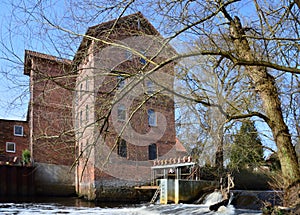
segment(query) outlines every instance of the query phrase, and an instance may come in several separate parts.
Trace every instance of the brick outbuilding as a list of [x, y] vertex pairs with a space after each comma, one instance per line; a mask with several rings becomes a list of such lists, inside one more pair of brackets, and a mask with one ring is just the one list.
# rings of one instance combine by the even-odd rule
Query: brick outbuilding
[[27, 121], [13, 120], [0, 119], [0, 160], [1, 164], [6, 164], [8, 161], [8, 164], [21, 165], [22, 163], [22, 151], [26, 149], [29, 149], [29, 141], [28, 136], [29, 134], [28, 123]]

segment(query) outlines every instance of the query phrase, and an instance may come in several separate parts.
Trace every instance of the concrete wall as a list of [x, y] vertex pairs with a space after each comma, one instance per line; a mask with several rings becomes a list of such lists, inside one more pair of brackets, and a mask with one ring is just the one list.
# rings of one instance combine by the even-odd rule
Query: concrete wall
[[70, 166], [62, 165], [58, 165], [42, 163], [35, 163], [35, 181], [36, 191], [37, 195], [56, 196], [68, 196], [75, 195], [75, 185], [74, 181], [75, 177], [75, 170], [70, 168], [72, 167]]
[[74, 161], [75, 144], [74, 137], [72, 115], [72, 107], [74, 83], [75, 77], [71, 75], [70, 62], [66, 61], [60, 60], [52, 56], [30, 51], [26, 51], [25, 56], [25, 74], [30, 75], [30, 106], [29, 110], [30, 120], [30, 141], [33, 160], [37, 162], [61, 165], [71, 165]]

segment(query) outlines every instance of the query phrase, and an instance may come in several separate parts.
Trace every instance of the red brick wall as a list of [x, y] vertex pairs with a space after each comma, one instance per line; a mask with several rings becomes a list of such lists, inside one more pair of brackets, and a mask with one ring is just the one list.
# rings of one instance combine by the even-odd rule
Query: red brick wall
[[[5, 120], [1, 119], [0, 122], [0, 160], [5, 161], [12, 161], [14, 157], [18, 157], [18, 162], [22, 160], [22, 151], [26, 149], [29, 149], [29, 135], [28, 122], [24, 121], [10, 120]], [[15, 136], [14, 133], [14, 125], [22, 126], [23, 128], [23, 136]], [[6, 149], [6, 142], [11, 142], [15, 143], [15, 152], [7, 152]]]
[[[146, 94], [146, 80], [142, 81], [143, 89], [132, 89], [136, 90], [137, 97], [133, 99], [131, 106], [127, 112], [127, 119], [135, 109], [144, 102], [145, 102], [135, 113], [130, 121], [129, 125], [139, 134], [147, 134], [151, 129], [155, 130], [159, 128], [155, 127], [148, 126], [148, 117], [147, 110], [152, 109], [156, 112], [160, 112], [167, 120], [166, 129], [164, 132], [162, 137], [158, 140], [154, 140], [150, 143], [156, 143], [158, 148], [157, 147], [158, 156], [165, 155], [168, 151], [172, 149], [176, 141], [175, 122], [174, 103], [172, 95], [165, 95], [161, 93], [156, 95], [152, 98], [148, 99]], [[118, 92], [116, 87], [118, 82], [117, 75], [112, 74], [112, 75], [105, 78], [98, 89], [98, 98], [96, 108], [96, 112], [98, 119], [99, 131], [105, 122], [104, 118], [110, 114], [109, 109], [114, 105], [113, 103], [116, 99], [115, 97]], [[129, 142], [127, 144], [127, 156], [129, 160], [148, 160], [148, 146], [140, 146], [136, 142], [133, 144]], [[134, 60], [130, 62], [126, 61], [114, 69], [117, 71], [122, 71], [128, 74], [135, 74], [142, 66], [139, 62], [139, 60]], [[112, 116], [109, 117], [107, 132], [103, 132], [106, 138], [106, 144], [112, 148], [114, 145], [118, 136], [114, 128]], [[172, 76], [174, 69], [173, 65], [168, 65], [162, 72], [168, 74], [171, 79], [170, 81], [173, 81]], [[127, 124], [124, 122], [115, 122], [121, 126]], [[169, 83], [171, 88], [174, 83]], [[113, 148], [116, 153], [118, 148]], [[126, 81], [130, 83], [130, 78]], [[126, 104], [126, 100], [124, 100], [123, 104]], [[117, 105], [123, 102], [121, 100]], [[141, 94], [140, 90], [144, 90]], [[149, 67], [145, 69], [148, 71]]]
[[31, 56], [31, 86], [32, 84], [31, 93], [31, 108], [32, 132], [33, 156], [35, 161], [44, 163], [64, 165], [71, 165], [74, 161], [74, 150], [75, 142], [73, 133], [72, 110], [72, 104], [74, 84], [74, 76], [71, 77], [70, 69], [70, 65], [62, 63], [58, 61], [49, 60], [41, 58], [35, 56]]
[[[118, 135], [113, 123], [124, 124], [124, 122], [115, 122], [111, 115], [110, 109], [112, 108], [116, 93], [114, 89], [117, 85], [117, 71], [124, 72], [128, 74], [145, 73], [155, 66], [147, 66], [145, 69], [137, 56], [133, 59], [120, 63], [117, 67], [109, 68], [102, 68], [103, 64], [99, 58], [103, 57], [102, 52], [107, 45], [101, 42], [91, 42], [91, 40], [84, 39], [74, 60], [78, 63], [79, 81], [85, 79], [87, 71], [92, 71], [93, 76], [97, 75], [101, 76], [94, 79], [95, 83], [92, 87], [96, 98], [95, 110], [94, 114], [96, 118], [94, 122], [88, 122], [93, 124], [94, 133], [86, 136], [83, 134], [77, 142], [78, 149], [80, 154], [81, 145], [86, 143], [88, 138], [94, 138], [93, 141], [97, 141], [101, 131], [101, 137], [106, 139], [104, 144], [110, 146], [104, 150], [114, 150], [114, 156], [117, 152], [117, 147], [114, 148]], [[166, 155], [174, 146], [176, 141], [175, 127], [174, 104], [172, 96], [164, 96], [160, 94], [150, 99], [135, 113], [130, 121], [130, 125], [134, 131], [140, 134], [146, 134], [151, 129], [155, 130], [160, 129], [159, 126], [149, 127], [147, 110], [151, 108], [165, 117], [167, 122], [162, 136], [159, 140], [154, 139], [148, 143], [156, 143], [157, 147], [158, 156]], [[122, 176], [120, 178], [112, 177], [113, 175], [103, 169], [101, 164], [108, 158], [100, 155], [107, 153], [97, 149], [98, 145], [95, 145], [95, 152], [89, 160], [94, 163], [94, 166], [89, 163], [86, 156], [81, 157], [77, 168], [78, 186], [77, 190], [80, 194], [88, 196], [92, 199], [92, 195], [95, 191], [94, 186], [101, 192], [104, 186], [122, 186], [118, 181]], [[117, 23], [113, 21], [89, 28], [87, 34], [93, 37], [111, 41], [122, 40], [139, 35], [154, 35], [158, 36], [158, 32], [146, 21], [138, 13], [139, 20], [134, 16], [123, 18]], [[138, 180], [133, 176], [136, 169], [135, 161], [147, 161], [149, 156], [148, 145], [139, 145], [138, 140], [131, 140], [135, 142], [127, 142], [127, 153], [128, 169], [122, 169], [122, 165], [118, 166], [118, 162], [123, 162], [111, 156], [113, 164], [116, 160], [116, 169], [124, 173], [124, 179], [126, 174], [131, 174], [132, 180]], [[144, 101], [144, 93], [137, 96], [127, 111], [127, 116], [129, 116], [135, 108]], [[172, 89], [173, 83], [174, 65], [170, 64], [159, 71], [171, 76], [170, 84]], [[112, 60], [123, 59], [119, 56], [126, 53], [117, 51], [114, 54], [102, 60], [106, 63]], [[148, 162], [149, 166], [144, 162], [146, 168], [145, 175], [149, 175], [150, 180], [150, 168], [151, 162]], [[102, 73], [108, 72], [108, 69], [113, 69], [111, 76], [106, 76], [104, 81]], [[156, 57], [154, 61], [160, 62], [164, 59]], [[87, 68], [88, 63], [95, 62], [91, 68]], [[82, 111], [83, 104], [78, 105], [78, 110]], [[80, 177], [84, 169], [83, 178]], [[145, 85], [145, 80], [140, 83]], [[139, 41], [142, 45], [144, 41]], [[100, 140], [98, 144], [103, 144]], [[135, 50], [139, 52], [143, 50]]]

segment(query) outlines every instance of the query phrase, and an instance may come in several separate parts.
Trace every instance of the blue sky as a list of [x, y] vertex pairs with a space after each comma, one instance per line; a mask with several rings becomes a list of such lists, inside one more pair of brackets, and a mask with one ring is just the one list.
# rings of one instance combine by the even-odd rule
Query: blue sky
[[[0, 3], [0, 25], [1, 23], [0, 32], [0, 105], [0, 118], [5, 119], [12, 119], [25, 120], [27, 113], [29, 97], [29, 77], [24, 75], [23, 74], [23, 68], [24, 54], [26, 49], [32, 50], [48, 54], [57, 55], [55, 49], [55, 45], [51, 43], [49, 34], [56, 35], [58, 31], [51, 30], [50, 26], [47, 30], [41, 30], [40, 26], [45, 24], [37, 18], [39, 10], [31, 8], [26, 5], [30, 1], [18, 1], [2, 0]], [[64, 5], [65, 1], [61, 0], [57, 1], [43, 1], [43, 5], [46, 16], [55, 19], [64, 15]], [[55, 11], [50, 10], [54, 8], [47, 7], [50, 5], [54, 5]]]
[[[22, 61], [24, 57], [24, 50], [26, 45], [23, 39], [20, 35], [14, 35], [10, 26], [11, 25], [13, 13], [9, 1], [3, 0], [0, 4], [0, 25], [1, 23], [0, 34], [1, 43], [0, 46], [0, 83], [0, 118], [9, 119], [25, 119], [27, 110], [28, 103], [28, 99], [24, 95], [24, 91], [26, 91], [28, 84], [28, 77], [23, 75]], [[11, 53], [12, 50], [15, 53]]]
[[[51, 42], [50, 37], [60, 37], [62, 32], [54, 29], [48, 26], [47, 30], [42, 30], [39, 26], [43, 25], [45, 28], [45, 23], [43, 23], [37, 18], [39, 10], [34, 10], [31, 8], [25, 8], [29, 11], [23, 11], [24, 5], [20, 4], [12, 8], [12, 4], [18, 2], [25, 2], [25, 4], [30, 1], [18, 1], [2, 0], [0, 3], [0, 25], [1, 23], [0, 32], [0, 112], [0, 118], [5, 119], [18, 119], [25, 120], [27, 114], [29, 95], [29, 77], [24, 75], [23, 74], [23, 65], [24, 53], [26, 49], [32, 50], [44, 53], [58, 56], [58, 52], [54, 49], [56, 44]], [[43, 1], [43, 11], [45, 11], [45, 15], [52, 21], [56, 20], [61, 25], [66, 28], [70, 27], [73, 24], [71, 18], [69, 23], [65, 21], [72, 12], [68, 11], [68, 1], [60, 0], [52, 1]], [[83, 34], [88, 27], [101, 22], [101, 17], [88, 23], [83, 23], [75, 30]], [[246, 16], [251, 16], [251, 10], [249, 10], [250, 5], [248, 3]], [[261, 130], [266, 128], [264, 123], [259, 123], [259, 127]], [[74, 51], [76, 51], [78, 44], [74, 42]], [[148, 17], [151, 23], [155, 24], [154, 20], [150, 20], [154, 17]], [[73, 54], [74, 53], [70, 52], [70, 59]], [[32, 10], [32, 14], [27, 13]], [[78, 16], [83, 15], [78, 12]], [[143, 12], [147, 17], [147, 12]]]

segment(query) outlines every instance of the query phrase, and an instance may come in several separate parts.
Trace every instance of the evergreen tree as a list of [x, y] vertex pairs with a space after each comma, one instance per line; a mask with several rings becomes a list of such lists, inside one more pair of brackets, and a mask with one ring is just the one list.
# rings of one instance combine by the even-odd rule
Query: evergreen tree
[[257, 130], [255, 126], [253, 121], [249, 120], [247, 120], [243, 122], [241, 127], [237, 134], [236, 134], [234, 138], [234, 142], [231, 148], [230, 160], [229, 167], [232, 168], [242, 168], [259, 166], [262, 162], [264, 160], [263, 155], [263, 149], [261, 141], [258, 135]]

